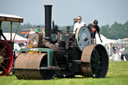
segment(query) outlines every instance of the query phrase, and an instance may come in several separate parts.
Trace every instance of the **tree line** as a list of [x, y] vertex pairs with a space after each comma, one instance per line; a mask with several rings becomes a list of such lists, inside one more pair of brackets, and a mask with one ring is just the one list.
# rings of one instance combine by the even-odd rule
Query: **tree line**
[[112, 39], [119, 39], [128, 38], [128, 21], [123, 24], [116, 22], [110, 26], [111, 25], [107, 25], [101, 26], [101, 34], [102, 34], [106, 37]]
[[[115, 23], [111, 25], [111, 26], [107, 24], [108, 25], [104, 25], [100, 27], [101, 33], [102, 34], [106, 37], [112, 39], [117, 39], [128, 38], [128, 21], [123, 24], [117, 22], [113, 22]], [[30, 28], [35, 29], [37, 25], [32, 25], [29, 23], [25, 24], [20, 24], [17, 34], [21, 35], [20, 32], [24, 29], [28, 29], [29, 31]], [[3, 32], [10, 32], [10, 23], [8, 22], [3, 22], [2, 25]], [[59, 30], [67, 30], [67, 27], [70, 27], [70, 31], [72, 31], [73, 27], [74, 26], [58, 26]], [[16, 29], [18, 24], [17, 23], [13, 23], [13, 32], [16, 32]], [[43, 25], [38, 25], [42, 28], [45, 26]]]

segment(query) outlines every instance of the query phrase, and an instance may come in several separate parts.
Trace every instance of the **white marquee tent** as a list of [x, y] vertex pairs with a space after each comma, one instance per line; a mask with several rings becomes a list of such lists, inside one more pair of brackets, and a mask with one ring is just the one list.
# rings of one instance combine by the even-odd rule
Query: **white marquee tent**
[[[17, 34], [16, 33], [16, 37], [14, 32], [13, 34], [12, 32], [12, 41], [15, 35], [15, 39], [13, 40], [16, 42], [26, 42], [27, 40], [27, 39]], [[10, 33], [3, 33], [7, 40], [10, 40]], [[2, 39], [3, 39], [3, 38], [2, 37]]]
[[116, 40], [109, 39], [104, 36], [101, 34], [100, 35], [103, 42], [100, 41], [98, 34], [96, 34], [96, 43], [98, 44], [102, 44], [102, 45], [110, 43], [116, 42]]

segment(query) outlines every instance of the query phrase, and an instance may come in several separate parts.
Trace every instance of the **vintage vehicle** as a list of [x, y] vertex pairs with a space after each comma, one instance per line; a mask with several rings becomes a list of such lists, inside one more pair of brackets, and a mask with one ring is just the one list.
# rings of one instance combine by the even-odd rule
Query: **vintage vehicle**
[[[13, 25], [14, 21], [16, 23], [18, 23], [18, 24], [17, 28], [15, 32], [16, 34], [20, 24], [21, 23], [23, 22], [23, 18], [22, 18], [18, 16], [6, 14], [0, 14], [0, 76], [5, 76], [9, 74], [11, 70], [13, 63], [13, 57], [15, 57], [13, 54], [13, 46], [15, 38], [15, 35], [13, 39], [12, 35], [13, 29]], [[2, 29], [5, 29], [3, 28], [2, 27], [2, 22], [10, 22], [10, 28], [7, 29], [10, 29], [10, 37], [11, 35], [10, 40], [5, 39], [7, 38], [3, 35], [3, 33]], [[3, 41], [2, 39], [3, 37]]]
[[[109, 62], [108, 55], [104, 47], [105, 46], [103, 46], [99, 44], [91, 44], [91, 38], [90, 33], [86, 26], [79, 28], [75, 34], [75, 35], [72, 33], [64, 33], [59, 31], [57, 26], [53, 24], [53, 27], [51, 27], [51, 25], [52, 5], [45, 5], [45, 37], [43, 40], [42, 37], [38, 32], [36, 35], [37, 37], [31, 38], [31, 46], [29, 46], [33, 48], [25, 48], [20, 50], [20, 53], [17, 59], [16, 59], [14, 68], [15, 70], [15, 74], [18, 79], [51, 79], [55, 77], [53, 76], [60, 77], [67, 77], [67, 78], [71, 77], [75, 77], [75, 75], [82, 75], [86, 77], [104, 78], [106, 75], [108, 70], [108, 66]], [[39, 44], [34, 45], [34, 42], [35, 41]]]

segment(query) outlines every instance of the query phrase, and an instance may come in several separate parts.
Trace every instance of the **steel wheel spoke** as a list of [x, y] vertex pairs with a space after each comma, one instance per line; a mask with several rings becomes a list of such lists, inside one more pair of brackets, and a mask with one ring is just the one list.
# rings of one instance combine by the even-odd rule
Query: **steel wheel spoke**
[[2, 56], [5, 57], [6, 55], [6, 53], [3, 53]]
[[94, 53], [96, 60], [99, 60], [99, 55], [96, 49], [94, 49]]
[[93, 58], [90, 59], [92, 60], [90, 61], [95, 62], [95, 59]]
[[96, 49], [94, 47], [93, 54], [91, 59], [92, 60], [90, 61], [94, 63], [91, 63], [91, 68], [92, 68], [93, 74], [95, 74], [95, 77], [97, 75], [100, 69], [100, 62], [101, 64], [100, 60], [100, 56]]
[[0, 68], [1, 66], [3, 70], [6, 71], [8, 70], [4, 67], [4, 66], [0, 64]]
[[96, 66], [94, 62], [92, 65], [91, 63], [92, 68]]
[[8, 58], [3, 58], [6, 60], [10, 60], [10, 57], [6, 57]]
[[98, 72], [99, 68], [98, 64], [93, 63], [91, 66], [93, 73], [94, 74], [96, 74]]
[[6, 63], [4, 61], [2, 64], [6, 65]]
[[4, 52], [6, 47], [5, 45], [3, 49], [2, 47], [2, 51], [1, 49], [0, 54]]

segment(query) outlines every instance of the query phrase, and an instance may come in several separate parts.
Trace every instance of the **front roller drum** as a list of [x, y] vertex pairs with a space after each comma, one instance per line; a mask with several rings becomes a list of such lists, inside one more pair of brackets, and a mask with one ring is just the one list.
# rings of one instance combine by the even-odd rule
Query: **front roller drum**
[[101, 45], [100, 44], [96, 45], [97, 44], [92, 44], [90, 45], [85, 47], [82, 54], [81, 61], [82, 61], [81, 65], [81, 69], [83, 76], [88, 77], [103, 78], [106, 76], [108, 69], [108, 64], [109, 62], [108, 55], [105, 48]]
[[50, 69], [41, 69], [41, 67], [47, 67], [47, 54], [45, 53], [21, 53], [18, 57], [15, 62], [15, 74], [18, 79], [37, 79], [35, 80], [40, 79], [49, 79], [53, 78], [54, 74], [55, 76], [55, 71]]

